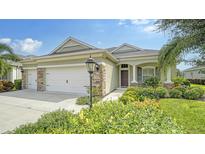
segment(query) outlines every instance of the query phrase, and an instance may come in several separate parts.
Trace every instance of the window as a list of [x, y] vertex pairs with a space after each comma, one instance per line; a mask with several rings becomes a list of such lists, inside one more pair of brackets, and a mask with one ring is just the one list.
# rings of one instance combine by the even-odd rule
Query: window
[[128, 68], [128, 64], [121, 64], [121, 68]]
[[154, 68], [143, 68], [143, 72], [142, 75], [143, 81], [144, 81], [149, 78], [155, 76], [155, 72]]

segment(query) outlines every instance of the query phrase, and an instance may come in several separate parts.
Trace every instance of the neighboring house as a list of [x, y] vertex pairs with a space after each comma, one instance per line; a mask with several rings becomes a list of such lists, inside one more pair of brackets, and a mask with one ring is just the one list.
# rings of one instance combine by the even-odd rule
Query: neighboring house
[[190, 68], [183, 71], [183, 76], [188, 79], [205, 79], [205, 66], [196, 66], [191, 68]]
[[8, 80], [14, 82], [14, 80], [19, 79], [23, 78], [22, 77], [22, 71], [21, 73], [22, 65], [22, 64], [18, 62], [10, 61], [8, 61], [9, 65], [10, 63], [11, 69], [5, 76], [1, 77], [0, 76], [0, 80]]
[[89, 85], [89, 75], [86, 69], [85, 62], [91, 55], [100, 65], [99, 71], [94, 73], [93, 78], [93, 84], [100, 89], [101, 95], [105, 95], [117, 88], [122, 87], [126, 87], [132, 85], [137, 85], [143, 83], [144, 80], [150, 77], [158, 76], [163, 83], [167, 84], [171, 84], [171, 79], [175, 76], [176, 72], [176, 66], [169, 67], [166, 72], [161, 72], [157, 66], [159, 51], [157, 50], [144, 49], [128, 44], [123, 44], [118, 47], [114, 47], [106, 49], [100, 49], [83, 42], [71, 37], [69, 37], [49, 54], [48, 55], [31, 58], [24, 59], [22, 62], [23, 66], [23, 88], [36, 89], [39, 91], [58, 91], [65, 92], [82, 93], [86, 94], [86, 89]]

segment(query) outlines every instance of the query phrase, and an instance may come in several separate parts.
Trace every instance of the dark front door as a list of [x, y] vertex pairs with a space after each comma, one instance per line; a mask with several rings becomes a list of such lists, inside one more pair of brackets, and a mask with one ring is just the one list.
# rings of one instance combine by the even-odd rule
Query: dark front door
[[128, 70], [121, 70], [121, 87], [127, 87], [128, 85]]

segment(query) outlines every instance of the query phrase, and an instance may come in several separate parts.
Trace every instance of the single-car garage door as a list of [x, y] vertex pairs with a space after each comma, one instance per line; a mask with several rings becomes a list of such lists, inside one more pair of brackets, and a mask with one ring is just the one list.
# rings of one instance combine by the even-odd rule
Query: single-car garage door
[[49, 91], [59, 91], [64, 92], [81, 93], [86, 93], [86, 86], [90, 85], [89, 84], [89, 75], [87, 71], [86, 72], [86, 67], [82, 66], [77, 66], [79, 67], [72, 67], [54, 68], [47, 68], [46, 71], [46, 90]]
[[37, 89], [37, 70], [35, 69], [30, 69], [32, 70], [28, 70], [28, 89]]

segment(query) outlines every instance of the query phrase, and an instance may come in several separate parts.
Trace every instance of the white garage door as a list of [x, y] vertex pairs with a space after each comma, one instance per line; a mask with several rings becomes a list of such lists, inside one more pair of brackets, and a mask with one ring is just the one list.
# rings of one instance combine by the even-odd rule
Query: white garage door
[[30, 69], [32, 70], [28, 70], [28, 89], [37, 89], [37, 70], [35, 69]]
[[87, 93], [86, 90], [86, 86], [90, 85], [89, 84], [89, 75], [86, 69], [86, 67], [80, 66], [78, 67], [72, 67], [54, 68], [47, 68], [46, 71], [46, 90], [49, 91], [59, 91], [64, 92], [81, 93]]

